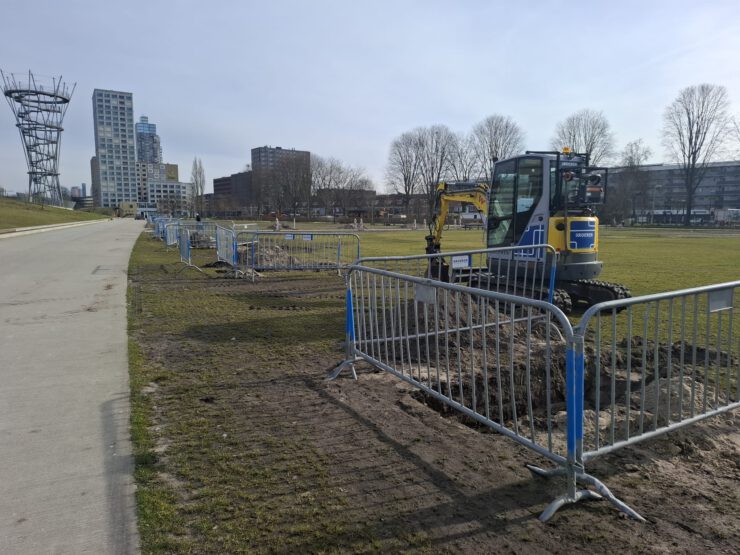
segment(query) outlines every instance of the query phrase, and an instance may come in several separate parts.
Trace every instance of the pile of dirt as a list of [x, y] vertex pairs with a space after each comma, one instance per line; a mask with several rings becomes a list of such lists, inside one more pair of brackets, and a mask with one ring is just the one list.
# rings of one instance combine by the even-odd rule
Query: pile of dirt
[[[380, 360], [392, 360], [396, 368], [402, 369], [419, 382], [477, 411], [481, 411], [487, 403], [492, 413], [507, 420], [531, 412], [533, 419], [543, 419], [548, 406], [565, 401], [565, 343], [560, 332], [543, 315], [531, 314], [532, 320], [517, 321], [525, 315], [516, 313], [512, 323], [510, 312], [498, 311], [493, 304], [469, 303], [451, 296], [446, 302], [424, 306], [411, 302], [381, 312], [377, 321], [365, 320], [358, 330], [365, 337], [374, 339], [364, 349], [376, 353]], [[430, 405], [438, 406], [437, 401], [427, 400]]]
[[[366, 317], [357, 330], [361, 337], [372, 338], [363, 349], [428, 387], [477, 412], [509, 426], [515, 419], [542, 431], [561, 419], [564, 431], [565, 412], [558, 414], [565, 406], [566, 345], [556, 325], [542, 314], [515, 312], [512, 323], [510, 308], [450, 297], [437, 305], [408, 301], [387, 310], [371, 311], [380, 315], [371, 322], [369, 307], [361, 307]], [[585, 434], [594, 440], [598, 427], [601, 444], [606, 441], [613, 422], [623, 433], [628, 426], [630, 436], [675, 422], [728, 403], [735, 393], [725, 386], [721, 392], [702, 373], [678, 375], [681, 360], [719, 361], [724, 367], [736, 367], [738, 357], [725, 352], [716, 353], [685, 343], [662, 344], [636, 336], [617, 344], [616, 350], [602, 349], [598, 352], [599, 367], [597, 392], [597, 351], [589, 342], [585, 349]], [[444, 415], [456, 414], [448, 406], [431, 396], [419, 392], [414, 396]], [[641, 371], [643, 353], [647, 360], [644, 379]], [[465, 423], [477, 426], [474, 420], [458, 416]], [[668, 360], [672, 362], [673, 373], [668, 377]], [[615, 402], [614, 415], [610, 411], [613, 393]], [[654, 371], [656, 351], [660, 369]], [[628, 373], [628, 354], [632, 367]]]
[[190, 233], [190, 242], [191, 248], [206, 249], [215, 248], [215, 238], [203, 233], [195, 231]]
[[261, 267], [269, 267], [288, 268], [300, 265], [300, 259], [290, 255], [288, 251], [278, 245], [267, 245], [254, 242], [254, 253], [251, 244], [242, 245], [238, 247], [238, 253], [240, 260], [247, 260], [251, 261], [253, 256], [256, 266]]

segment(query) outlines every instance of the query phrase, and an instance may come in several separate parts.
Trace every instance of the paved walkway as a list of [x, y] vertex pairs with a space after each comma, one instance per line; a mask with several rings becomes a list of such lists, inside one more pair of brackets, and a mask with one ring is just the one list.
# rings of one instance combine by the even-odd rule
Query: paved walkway
[[117, 220], [1, 240], [0, 245], [0, 554], [91, 553], [138, 553], [129, 423], [129, 400], [125, 298], [127, 265], [132, 247], [144, 224], [130, 220]]

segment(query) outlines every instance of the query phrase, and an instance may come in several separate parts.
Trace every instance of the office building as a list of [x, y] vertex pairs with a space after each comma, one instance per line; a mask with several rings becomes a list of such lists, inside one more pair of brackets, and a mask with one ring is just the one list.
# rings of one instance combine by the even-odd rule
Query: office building
[[87, 195], [87, 187], [86, 183], [82, 183], [80, 187], [81, 187], [81, 195], [82, 197], [86, 197]]
[[79, 186], [72, 186], [70, 189], [70, 198], [79, 198], [82, 196], [81, 189]]
[[138, 196], [136, 173], [135, 143], [132, 93], [111, 90], [95, 89], [92, 96], [95, 145], [95, 158], [91, 161], [93, 192], [97, 206], [116, 208], [123, 202], [137, 202]]

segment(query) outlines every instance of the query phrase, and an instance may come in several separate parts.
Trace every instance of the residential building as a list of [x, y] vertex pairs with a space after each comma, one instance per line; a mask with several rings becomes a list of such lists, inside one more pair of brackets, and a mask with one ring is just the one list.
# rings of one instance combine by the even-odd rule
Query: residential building
[[82, 196], [81, 189], [79, 186], [72, 186], [70, 189], [70, 198], [79, 198]]
[[246, 171], [233, 174], [226, 177], [215, 178], [213, 181], [214, 193], [214, 206], [219, 206], [222, 210], [235, 211], [239, 211], [246, 215], [260, 215], [254, 197], [253, 182], [252, 184], [253, 175], [251, 171]]
[[100, 176], [99, 167], [97, 156], [93, 156], [90, 161], [91, 173], [92, 180], [91, 181], [91, 196], [93, 197], [94, 205], [97, 206], [101, 206], [101, 201], [102, 197], [100, 189], [100, 184], [99, 180]]
[[112, 90], [95, 89], [92, 96], [95, 145], [95, 161], [91, 162], [92, 178], [95, 200], [99, 206], [116, 208], [122, 202], [137, 202], [138, 192], [136, 177], [136, 164], [132, 93]]
[[136, 125], [136, 135], [137, 153], [136, 172], [138, 195], [138, 201], [142, 208], [150, 210], [154, 207], [165, 213], [178, 213], [189, 211], [192, 197], [192, 184], [178, 181], [179, 171], [177, 164], [168, 164], [163, 162], [161, 141], [157, 131], [156, 124], [149, 122], [148, 116], [141, 116], [140, 120]]
[[[672, 164], [652, 164], [639, 167], [640, 186], [638, 190], [626, 191], [622, 189], [627, 183], [628, 178], [634, 180], [634, 174], [624, 167], [609, 168], [607, 203], [611, 194], [616, 198], [626, 198], [622, 204], [620, 215], [614, 214], [614, 219], [625, 218], [634, 215], [638, 221], [649, 223], [682, 223], [686, 208], [686, 195], [685, 176], [680, 165]], [[693, 197], [692, 218], [697, 223], [711, 221], [716, 210], [740, 208], [740, 161], [727, 161], [709, 163]]]
[[292, 149], [284, 149], [280, 147], [263, 146], [251, 149], [252, 187], [252, 201], [260, 213], [268, 209], [275, 210], [290, 208], [291, 198], [287, 202], [288, 206], [279, 205], [286, 201], [286, 197], [293, 197], [293, 203], [300, 197], [304, 201], [310, 190], [310, 152]]
[[147, 116], [141, 116], [139, 122], [135, 124], [137, 161], [154, 164], [162, 164], [162, 151], [159, 137], [156, 130], [156, 124], [149, 123]]

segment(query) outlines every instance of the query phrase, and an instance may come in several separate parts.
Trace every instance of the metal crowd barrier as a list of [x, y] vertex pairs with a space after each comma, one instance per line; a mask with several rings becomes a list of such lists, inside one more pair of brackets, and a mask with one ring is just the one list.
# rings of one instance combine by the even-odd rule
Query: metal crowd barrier
[[154, 219], [154, 236], [158, 238], [163, 240], [165, 236], [165, 229], [167, 224], [173, 222], [173, 218], [167, 218], [162, 217]]
[[221, 226], [217, 226], [216, 231], [216, 246], [217, 260], [227, 263], [233, 268], [235, 272], [239, 272], [238, 267], [238, 253], [236, 235], [235, 231]]
[[178, 241], [179, 227], [179, 222], [173, 222], [171, 223], [166, 223], [164, 227], [165, 227], [164, 236], [164, 240], [166, 247], [177, 245]]
[[251, 274], [253, 281], [258, 272], [267, 271], [315, 270], [341, 270], [346, 268], [360, 256], [360, 239], [357, 234], [342, 232], [295, 231], [286, 232], [263, 231], [241, 231], [237, 233], [238, 257], [238, 267], [242, 272]]
[[[333, 380], [347, 367], [356, 379], [354, 362], [365, 361], [415, 386], [433, 399], [514, 440], [558, 465], [549, 470], [527, 465], [535, 475], [566, 477], [566, 492], [551, 503], [539, 518], [546, 522], [561, 506], [582, 500], [604, 498], [633, 519], [644, 520], [638, 513], [614, 496], [602, 482], [586, 472], [584, 464], [592, 458], [740, 406], [740, 352], [735, 292], [738, 282], [603, 303], [591, 307], [575, 330], [565, 315], [550, 302], [375, 268], [360, 263], [350, 266], [347, 277], [346, 360], [328, 377]], [[578, 490], [579, 484], [593, 488]]]
[[178, 248], [181, 262], [186, 265], [179, 271], [182, 271], [188, 268], [192, 268], [202, 273], [203, 273], [199, 267], [192, 263], [191, 248], [191, 232], [186, 228], [182, 226], [178, 226]]
[[602, 303], [592, 307], [585, 313], [575, 332], [584, 340], [586, 381], [583, 389], [584, 425], [583, 434], [579, 439], [583, 462], [712, 416], [740, 407], [740, 314], [738, 310], [740, 281]]
[[240, 231], [253, 230], [258, 230], [259, 228], [259, 224], [257, 223], [241, 223], [239, 224], [235, 224], [234, 223], [233, 228], [236, 232]]
[[190, 234], [187, 229], [179, 229], [178, 238], [178, 246], [180, 257], [180, 261], [187, 265], [191, 265], [191, 253]]
[[546, 243], [537, 245], [505, 247], [409, 256], [377, 257], [368, 257], [357, 260], [356, 264], [363, 266], [377, 268], [412, 276], [425, 277], [441, 281], [456, 283], [482, 289], [553, 302], [558, 254], [554, 248]]
[[215, 248], [216, 244], [216, 231], [218, 224], [211, 221], [204, 221], [200, 222], [190, 221], [185, 222], [181, 221], [179, 224], [181, 229], [187, 229], [190, 233], [191, 248]]

